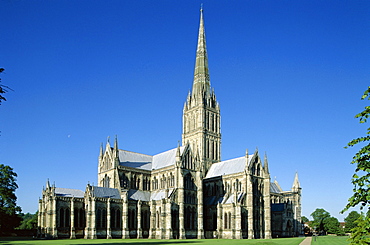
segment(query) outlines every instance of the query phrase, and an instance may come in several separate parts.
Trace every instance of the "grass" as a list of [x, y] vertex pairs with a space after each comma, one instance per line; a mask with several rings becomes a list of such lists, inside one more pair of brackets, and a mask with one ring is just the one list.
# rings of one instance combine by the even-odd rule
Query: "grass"
[[348, 240], [347, 242], [348, 236], [318, 236], [315, 242], [314, 240], [314, 236], [312, 239], [311, 245], [346, 245], [350, 243]]
[[162, 244], [169, 245], [226, 245], [248, 244], [267, 245], [299, 245], [304, 238], [302, 237], [300, 238], [290, 238], [268, 239], [248, 240], [244, 239], [240, 240], [220, 239], [212, 239], [200, 240], [196, 239], [178, 240], [166, 240], [144, 239], [105, 239], [87, 240], [83, 239], [67, 240], [69, 239], [61, 240], [36, 240], [21, 238], [0, 238], [0, 244], [20, 244], [25, 245], [31, 244], [52, 245], [61, 244], [65, 245], [74, 244], [88, 244], [92, 245], [105, 244], [111, 244], [116, 245], [120, 244], [127, 245], [133, 244], [136, 245], [158, 245]]

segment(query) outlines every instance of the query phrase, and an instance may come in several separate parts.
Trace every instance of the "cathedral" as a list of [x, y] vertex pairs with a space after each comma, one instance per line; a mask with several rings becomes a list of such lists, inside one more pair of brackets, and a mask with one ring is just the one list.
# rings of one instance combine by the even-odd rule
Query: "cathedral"
[[89, 239], [104, 238], [195, 239], [213, 238], [228, 239], [266, 239], [280, 237], [298, 236], [302, 234], [301, 215], [301, 189], [297, 173], [294, 178], [291, 190], [283, 191], [276, 180], [272, 183], [266, 155], [262, 159], [258, 151], [242, 153], [242, 157], [221, 161], [221, 145], [220, 108], [213, 89], [211, 89], [207, 55], [203, 13], [201, 8], [197, 49], [196, 54], [194, 77], [191, 91], [188, 95], [183, 108], [182, 143], [170, 150], [154, 155], [149, 155], [119, 149], [117, 137], [112, 144], [108, 140], [105, 147], [101, 147], [98, 159], [98, 186], [87, 184], [85, 191], [56, 187], [48, 182], [42, 192], [42, 197], [39, 201], [38, 218], [38, 237], [55, 238], [82, 238]]

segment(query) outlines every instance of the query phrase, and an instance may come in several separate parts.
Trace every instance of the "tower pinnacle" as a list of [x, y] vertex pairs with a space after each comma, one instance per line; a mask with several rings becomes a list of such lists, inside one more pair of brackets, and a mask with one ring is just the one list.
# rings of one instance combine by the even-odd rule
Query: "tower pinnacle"
[[203, 8], [201, 5], [200, 14], [200, 21], [198, 39], [195, 68], [192, 92], [192, 95], [202, 95], [205, 91], [208, 95], [210, 92], [210, 80], [208, 66], [208, 60], [206, 46], [206, 42], [204, 25], [203, 12]]

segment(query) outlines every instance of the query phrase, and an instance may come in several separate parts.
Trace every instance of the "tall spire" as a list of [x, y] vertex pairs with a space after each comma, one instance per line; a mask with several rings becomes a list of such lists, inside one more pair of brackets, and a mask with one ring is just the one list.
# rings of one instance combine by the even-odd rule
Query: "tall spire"
[[203, 14], [203, 9], [201, 6], [200, 13], [200, 22], [198, 38], [198, 42], [196, 55], [196, 59], [194, 75], [193, 86], [192, 91], [192, 95], [200, 95], [204, 93], [202, 92], [210, 93], [210, 80], [208, 66], [208, 62], [206, 46], [206, 42], [204, 25]]

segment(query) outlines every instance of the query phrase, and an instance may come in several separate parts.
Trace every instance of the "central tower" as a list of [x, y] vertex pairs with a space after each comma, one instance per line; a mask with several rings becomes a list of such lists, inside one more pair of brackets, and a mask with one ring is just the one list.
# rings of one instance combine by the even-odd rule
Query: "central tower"
[[207, 55], [203, 13], [203, 8], [200, 11], [200, 22], [194, 76], [192, 90], [189, 94], [185, 103], [183, 111], [183, 124], [182, 145], [189, 143], [194, 154], [196, 154], [199, 158], [204, 171], [207, 172], [212, 163], [219, 162], [221, 158], [221, 141], [220, 118], [220, 108], [213, 90], [211, 89]]

